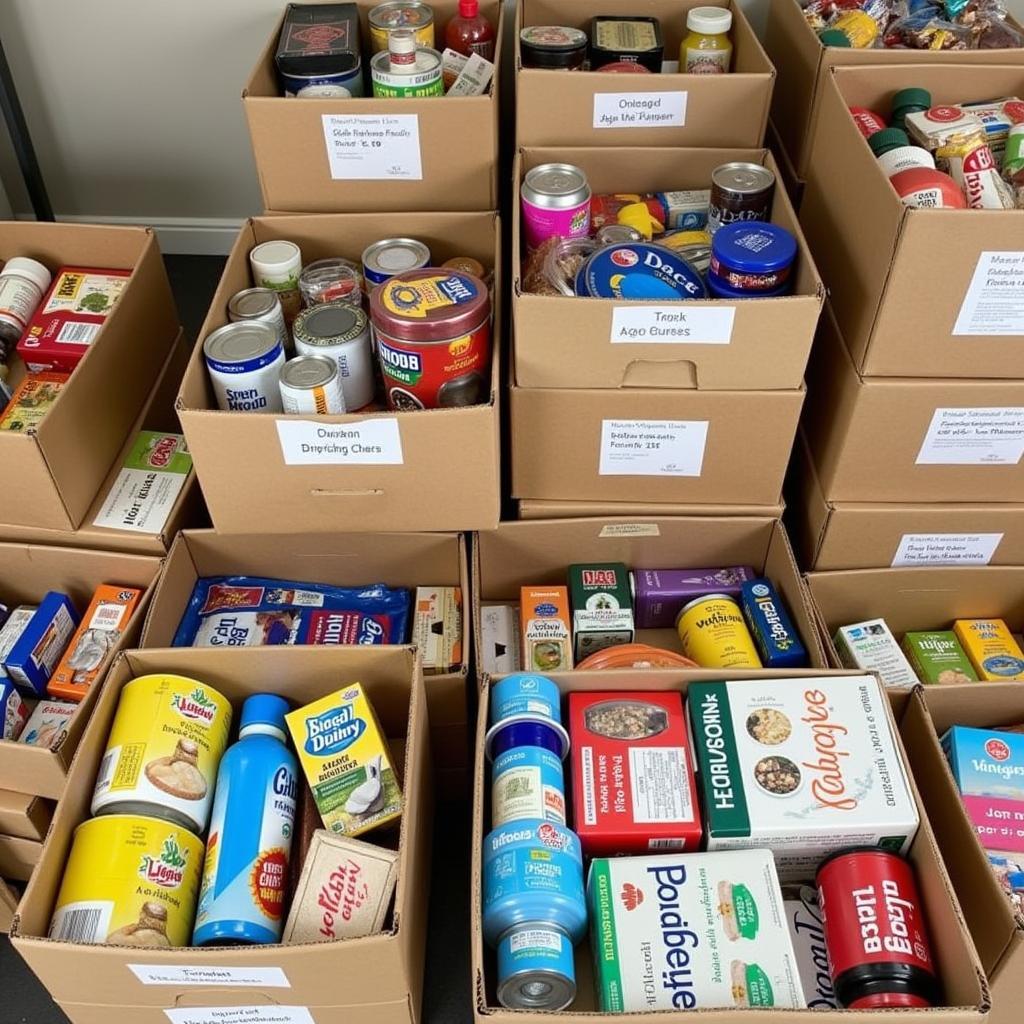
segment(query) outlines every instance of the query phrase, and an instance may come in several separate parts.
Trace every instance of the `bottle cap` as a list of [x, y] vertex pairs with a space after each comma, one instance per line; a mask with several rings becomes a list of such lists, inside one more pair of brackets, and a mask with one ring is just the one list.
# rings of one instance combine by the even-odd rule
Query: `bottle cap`
[[827, 29], [820, 33], [819, 38], [820, 42], [827, 47], [836, 47], [851, 48], [851, 42], [843, 31], [836, 29]]
[[16, 273], [29, 279], [43, 292], [50, 286], [52, 279], [50, 271], [41, 263], [33, 259], [25, 257], [13, 257], [4, 265], [3, 269], [12, 273]]
[[272, 694], [257, 694], [247, 698], [243, 704], [240, 723], [240, 733], [249, 727], [259, 725], [270, 726], [286, 733], [285, 716], [290, 709], [288, 702], [279, 696]]
[[479, 4], [478, 0], [459, 0], [459, 16], [465, 18], [476, 18], [479, 14]]
[[898, 110], [908, 108], [916, 108], [923, 111], [929, 109], [932, 105], [932, 99], [929, 90], [917, 87], [912, 87], [897, 91], [893, 96], [891, 106], [894, 115]]
[[697, 33], [711, 35], [727, 33], [730, 29], [732, 24], [732, 11], [716, 7], [706, 6], [691, 9], [687, 15], [686, 25], [689, 30]]
[[868, 139], [868, 144], [875, 156], [880, 156], [893, 149], [910, 145], [910, 140], [907, 134], [902, 129], [895, 127], [889, 127], [872, 134]]
[[388, 47], [391, 72], [414, 71], [416, 66], [417, 39], [413, 30], [408, 28], [392, 29], [388, 35]]

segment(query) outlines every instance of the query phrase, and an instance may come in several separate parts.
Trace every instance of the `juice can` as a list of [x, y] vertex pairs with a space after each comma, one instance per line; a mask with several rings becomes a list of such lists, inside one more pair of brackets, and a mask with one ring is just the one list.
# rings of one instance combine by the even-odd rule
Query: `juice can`
[[525, 243], [528, 251], [533, 251], [551, 236], [570, 238], [589, 235], [591, 191], [586, 175], [581, 169], [569, 164], [552, 163], [540, 165], [529, 170], [525, 176], [520, 191], [521, 208]]
[[736, 599], [724, 594], [711, 594], [685, 604], [677, 617], [676, 624], [684, 654], [705, 668], [762, 668], [755, 644]]

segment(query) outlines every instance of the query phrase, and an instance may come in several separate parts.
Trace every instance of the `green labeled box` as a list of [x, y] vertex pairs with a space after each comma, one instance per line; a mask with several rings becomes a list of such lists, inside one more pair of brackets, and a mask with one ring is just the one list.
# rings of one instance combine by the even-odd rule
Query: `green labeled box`
[[574, 642], [574, 659], [577, 664], [591, 654], [608, 647], [633, 642], [635, 628], [629, 572], [623, 563], [571, 564], [568, 572]]
[[902, 648], [915, 674], [922, 683], [947, 685], [977, 682], [978, 676], [955, 634], [951, 631], [906, 632], [902, 642]]

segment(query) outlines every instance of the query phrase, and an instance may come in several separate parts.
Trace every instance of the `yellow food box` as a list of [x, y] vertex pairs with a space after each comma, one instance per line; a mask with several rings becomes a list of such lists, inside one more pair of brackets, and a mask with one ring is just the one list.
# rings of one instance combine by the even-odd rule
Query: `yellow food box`
[[1000, 619], [961, 619], [954, 622], [953, 630], [981, 680], [988, 681], [1003, 681], [1024, 680], [1024, 654], [1004, 621]]
[[355, 682], [334, 693], [288, 714], [286, 721], [300, 761], [325, 827], [335, 833], [356, 836], [398, 818], [402, 809], [402, 795], [386, 741], [372, 707], [360, 683]]

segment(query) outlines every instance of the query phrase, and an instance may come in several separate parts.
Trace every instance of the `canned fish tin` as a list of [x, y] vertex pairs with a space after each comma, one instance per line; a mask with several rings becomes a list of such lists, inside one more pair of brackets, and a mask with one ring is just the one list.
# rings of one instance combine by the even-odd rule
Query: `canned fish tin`
[[255, 322], [264, 323], [272, 327], [283, 348], [288, 348], [289, 337], [280, 300], [276, 292], [270, 288], [254, 287], [237, 292], [228, 303], [228, 319], [233, 322]]
[[497, 965], [499, 981], [496, 994], [500, 1003], [509, 1009], [533, 1009], [557, 1011], [570, 1006], [576, 995], [573, 948], [571, 940], [563, 929], [547, 923], [526, 923], [511, 928], [499, 939], [497, 947]]
[[392, 238], [378, 241], [367, 247], [362, 256], [363, 271], [368, 290], [400, 274], [427, 267], [431, 261], [430, 249], [423, 243], [417, 240], [408, 238]]
[[490, 296], [483, 282], [471, 275], [427, 268], [395, 276], [373, 291], [370, 298], [371, 318], [376, 334], [388, 405], [393, 410], [427, 409], [480, 404], [488, 399], [491, 358]]
[[201, 835], [207, 827], [218, 766], [227, 744], [232, 714], [231, 706], [225, 697], [207, 684], [185, 677], [167, 674], [143, 675], [127, 684], [122, 691], [92, 799], [91, 811], [94, 815], [143, 814], [168, 821]]
[[296, 351], [301, 355], [320, 356], [332, 359], [337, 363], [345, 410], [350, 411], [361, 409], [373, 400], [374, 388], [374, 371], [368, 318], [361, 308], [343, 299], [314, 306], [302, 312], [296, 319], [293, 331]]
[[511, 821], [526, 819], [540, 819], [554, 821], [563, 825], [567, 822], [562, 760], [564, 753], [562, 738], [551, 725], [540, 721], [523, 719], [501, 724], [489, 747], [488, 754], [493, 757], [492, 774], [492, 827], [497, 827]]
[[571, 238], [589, 235], [591, 190], [584, 172], [575, 166], [559, 163], [538, 165], [527, 172], [520, 189], [520, 195], [525, 245], [528, 251], [536, 249], [547, 239], [553, 237]]
[[416, 0], [392, 0], [373, 7], [368, 14], [371, 43], [371, 52], [375, 54], [388, 49], [388, 37], [394, 29], [410, 29], [414, 31], [417, 46], [424, 48], [435, 48], [435, 33], [433, 11], [427, 4]]
[[677, 617], [676, 624], [684, 654], [704, 668], [762, 668], [754, 642], [736, 599], [724, 594], [711, 594], [685, 604]]
[[731, 162], [719, 166], [713, 172], [707, 230], [712, 235], [723, 225], [739, 221], [769, 221], [775, 186], [775, 176], [770, 170], [758, 164], [743, 162]]
[[282, 369], [279, 384], [284, 411], [290, 414], [338, 414], [347, 411], [342, 391], [337, 362], [330, 358], [300, 355], [288, 361]]
[[374, 98], [420, 98], [444, 96], [441, 54], [435, 49], [417, 47], [415, 51], [415, 70], [394, 72], [390, 51], [384, 50], [374, 55], [371, 61], [371, 75]]
[[220, 409], [225, 411], [282, 412], [282, 406], [278, 382], [281, 368], [285, 362], [285, 352], [274, 328], [265, 323], [242, 321], [227, 324], [215, 330], [204, 340], [203, 348], [206, 365]]
[[121, 945], [159, 949], [189, 945], [203, 859], [203, 843], [186, 828], [153, 818], [129, 815], [113, 815], [89, 819], [76, 828], [50, 926], [49, 939], [78, 943]]
[[492, 686], [490, 697], [490, 720], [492, 725], [509, 718], [524, 715], [540, 716], [561, 725], [560, 691], [556, 683], [547, 677], [533, 673], [515, 673], [500, 680]]

